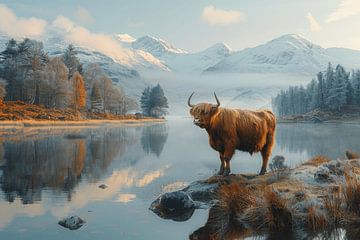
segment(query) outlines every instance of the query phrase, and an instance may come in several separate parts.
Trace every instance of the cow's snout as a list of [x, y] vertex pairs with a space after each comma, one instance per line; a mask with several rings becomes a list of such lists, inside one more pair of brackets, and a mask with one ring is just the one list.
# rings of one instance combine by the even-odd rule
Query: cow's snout
[[196, 118], [193, 120], [193, 122], [195, 125], [199, 125], [201, 123], [200, 119]]

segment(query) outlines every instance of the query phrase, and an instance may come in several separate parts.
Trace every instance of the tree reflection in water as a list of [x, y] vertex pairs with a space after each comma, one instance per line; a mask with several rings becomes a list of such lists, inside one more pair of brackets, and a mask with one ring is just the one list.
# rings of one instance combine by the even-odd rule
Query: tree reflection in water
[[29, 138], [4, 141], [0, 148], [0, 152], [3, 156], [0, 167], [2, 173], [0, 177], [1, 188], [4, 193], [6, 201], [13, 202], [16, 198], [20, 198], [23, 204], [30, 204], [41, 200], [42, 190], [49, 189], [55, 194], [65, 193], [70, 202], [74, 190], [82, 178], [86, 178], [89, 182], [96, 182], [105, 174], [113, 160], [117, 157], [120, 158], [125, 153], [128, 146], [133, 144], [136, 140], [136, 136], [128, 135], [125, 128], [105, 128], [101, 129], [83, 130], [82, 134], [86, 137], [78, 138], [67, 138], [62, 135]]
[[141, 142], [143, 150], [148, 154], [154, 154], [158, 157], [159, 157], [163, 149], [168, 136], [168, 132], [167, 127], [165, 124], [156, 124], [143, 128], [141, 139]]

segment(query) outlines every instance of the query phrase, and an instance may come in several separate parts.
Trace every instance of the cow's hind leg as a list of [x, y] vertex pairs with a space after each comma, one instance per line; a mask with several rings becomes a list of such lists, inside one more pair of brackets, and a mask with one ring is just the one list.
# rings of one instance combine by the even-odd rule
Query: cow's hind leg
[[266, 172], [268, 161], [270, 156], [272, 152], [272, 150], [274, 143], [274, 134], [268, 134], [267, 136], [267, 140], [265, 145], [261, 151], [262, 159], [263, 161], [261, 170], [259, 174], [260, 175], [264, 175]]

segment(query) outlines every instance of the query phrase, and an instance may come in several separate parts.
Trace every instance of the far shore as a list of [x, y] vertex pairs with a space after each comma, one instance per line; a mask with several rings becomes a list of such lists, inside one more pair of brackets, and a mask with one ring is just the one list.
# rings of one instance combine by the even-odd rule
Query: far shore
[[142, 118], [140, 119], [127, 119], [109, 120], [105, 119], [103, 120], [95, 119], [70, 121], [64, 120], [66, 121], [54, 120], [56, 121], [48, 120], [12, 120], [14, 121], [8, 120], [0, 121], [0, 128], [12, 128], [35, 127], [52, 127], [50, 126], [59, 127], [87, 127], [105, 125], [128, 124], [158, 123], [165, 122], [167, 121], [162, 118]]

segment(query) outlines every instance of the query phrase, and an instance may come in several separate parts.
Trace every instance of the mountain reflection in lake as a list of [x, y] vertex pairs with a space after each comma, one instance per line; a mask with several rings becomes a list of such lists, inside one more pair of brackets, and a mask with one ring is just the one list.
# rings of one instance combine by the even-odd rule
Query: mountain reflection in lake
[[[18, 238], [23, 239], [113, 239], [168, 239], [169, 231], [177, 239], [186, 239], [189, 233], [195, 230], [205, 223], [207, 218], [207, 210], [197, 210], [191, 219], [186, 222], [178, 223], [162, 220], [148, 210], [149, 205], [160, 193], [183, 187], [189, 182], [200, 179], [205, 179], [215, 172], [219, 165], [218, 154], [209, 147], [206, 132], [193, 125], [190, 119], [168, 121], [164, 124], [104, 126], [96, 128], [30, 128], [17, 133], [3, 134], [0, 138], [0, 239]], [[360, 129], [358, 125], [325, 124], [321, 125], [307, 124], [279, 124], [277, 134], [276, 145], [273, 155], [284, 155], [288, 164], [293, 166], [315, 155], [322, 154], [334, 158], [343, 156], [347, 147], [360, 152], [360, 147], [357, 139], [360, 134]], [[237, 152], [233, 160], [233, 172], [256, 172], [260, 169], [261, 156]], [[78, 231], [69, 231], [57, 225], [58, 219], [71, 214], [76, 214], [84, 218], [87, 223]], [[103, 189], [97, 188], [101, 184], [106, 184], [109, 188]]]

